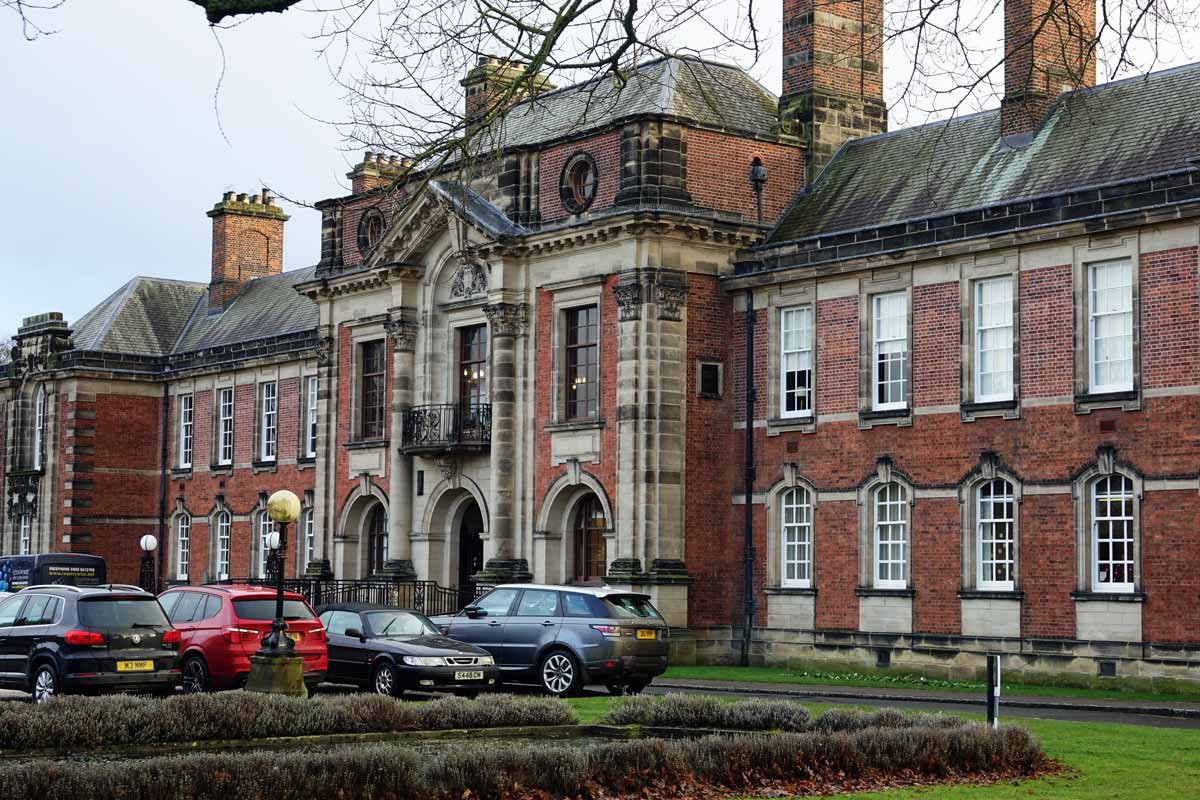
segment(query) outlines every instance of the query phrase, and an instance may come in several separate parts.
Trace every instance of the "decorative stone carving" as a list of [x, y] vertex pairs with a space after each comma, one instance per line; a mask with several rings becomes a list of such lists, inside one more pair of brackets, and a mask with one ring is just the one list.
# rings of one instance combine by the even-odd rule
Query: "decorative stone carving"
[[519, 336], [524, 334], [527, 322], [527, 305], [523, 303], [515, 303], [501, 302], [483, 306], [483, 310], [488, 319], [491, 328], [491, 332], [494, 337], [505, 336]]
[[384, 325], [387, 334], [392, 340], [396, 349], [402, 351], [414, 351], [419, 327], [416, 322], [400, 318], [393, 318], [386, 321]]
[[642, 298], [641, 284], [637, 280], [619, 284], [614, 288], [614, 294], [618, 309], [618, 318], [621, 322], [639, 320], [641, 315]]
[[333, 361], [333, 343], [334, 341], [332, 336], [321, 336], [314, 347], [314, 352], [319, 367], [328, 367], [332, 365]]
[[471, 259], [464, 254], [464, 259], [453, 279], [450, 290], [451, 298], [467, 298], [484, 292], [488, 289], [487, 270], [483, 265]]
[[983, 479], [989, 481], [993, 480], [998, 476], [1000, 465], [999, 457], [994, 451], [985, 451], [981, 454], [980, 465], [980, 474]]
[[7, 505], [7, 512], [9, 519], [14, 521], [27, 514], [32, 516], [36, 514], [38, 502], [39, 480], [39, 474], [35, 472], [21, 472], [10, 474], [8, 482]]
[[686, 304], [687, 288], [679, 283], [656, 283], [656, 299], [659, 309], [659, 320], [681, 321], [681, 310]]
[[451, 480], [458, 473], [458, 463], [456, 459], [448, 457], [438, 459], [437, 464], [439, 470], [444, 480]]
[[1112, 444], [1102, 444], [1097, 449], [1097, 470], [1099, 474], [1107, 476], [1113, 474], [1115, 470], [1117, 450]]

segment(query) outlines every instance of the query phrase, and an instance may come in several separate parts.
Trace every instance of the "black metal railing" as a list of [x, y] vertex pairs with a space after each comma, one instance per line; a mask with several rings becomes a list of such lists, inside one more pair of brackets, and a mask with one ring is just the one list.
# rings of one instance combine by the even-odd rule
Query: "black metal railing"
[[[393, 581], [381, 578], [329, 580], [302, 578], [284, 580], [284, 590], [300, 593], [315, 607], [337, 603], [366, 603], [414, 610], [430, 616], [455, 613], [491, 588], [470, 585], [459, 588], [444, 587], [434, 581]], [[270, 579], [250, 578], [242, 580], [225, 580], [223, 584], [259, 585], [274, 586]]]
[[407, 453], [485, 450], [490, 448], [491, 438], [491, 404], [464, 405], [448, 404], [435, 404], [412, 407], [404, 412], [402, 450]]

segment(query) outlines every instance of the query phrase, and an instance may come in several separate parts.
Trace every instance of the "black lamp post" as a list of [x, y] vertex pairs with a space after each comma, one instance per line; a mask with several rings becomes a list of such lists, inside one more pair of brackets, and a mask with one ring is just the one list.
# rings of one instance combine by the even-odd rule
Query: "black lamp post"
[[155, 536], [146, 533], [139, 541], [139, 545], [143, 552], [140, 566], [139, 581], [139, 586], [147, 592], [156, 593], [155, 571], [153, 553], [158, 543]]
[[246, 687], [247, 691], [285, 694], [295, 696], [307, 696], [307, 690], [303, 680], [303, 659], [294, 653], [294, 642], [286, 634], [287, 624], [284, 618], [283, 603], [285, 557], [287, 546], [287, 527], [300, 516], [300, 500], [295, 494], [287, 490], [280, 490], [271, 495], [267, 503], [267, 514], [279, 527], [272, 533], [270, 543], [275, 564], [276, 611], [271, 630], [263, 639], [259, 650], [250, 658], [251, 668]]

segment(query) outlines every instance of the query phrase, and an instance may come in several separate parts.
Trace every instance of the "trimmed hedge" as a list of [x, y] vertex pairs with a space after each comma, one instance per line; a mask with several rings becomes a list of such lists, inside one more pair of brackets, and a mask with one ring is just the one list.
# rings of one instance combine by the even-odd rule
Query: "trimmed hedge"
[[967, 723], [963, 718], [950, 715], [926, 713], [906, 715], [894, 709], [871, 712], [837, 709], [829, 709], [814, 719], [802, 705], [794, 701], [753, 699], [729, 704], [713, 696], [672, 694], [660, 696], [645, 695], [621, 698], [601, 720], [604, 724], [621, 725], [633, 724], [661, 727], [717, 728], [734, 730], [839, 733], [848, 733], [873, 728], [895, 729], [922, 728], [957, 728]]
[[466, 796], [488, 799], [536, 789], [557, 796], [588, 798], [615, 792], [639, 793], [648, 783], [668, 787], [697, 782], [734, 788], [752, 786], [767, 780], [825, 779], [834, 782], [901, 774], [908, 780], [926, 780], [979, 772], [1033, 773], [1044, 761], [1037, 744], [1024, 729], [967, 724], [956, 727], [892, 727], [831, 734], [816, 733], [709, 737], [692, 740], [631, 740], [581, 747], [542, 743], [462, 744], [429, 753], [391, 744], [332, 748], [315, 752], [252, 752], [215, 755], [192, 755], [120, 761], [43, 761], [0, 767], [0, 781], [31, 800], [81, 796], [95, 800], [218, 798], [225, 800], [309, 800], [314, 797], [390, 798], [394, 800], [455, 800]]
[[474, 700], [450, 697], [415, 704], [373, 694], [332, 695], [308, 699], [237, 691], [214, 694], [196, 694], [157, 699], [118, 695], [96, 697], [66, 696], [42, 705], [0, 703], [0, 748], [7, 751], [52, 749], [74, 751], [103, 747], [165, 743], [317, 735], [575, 724], [578, 719], [568, 703], [552, 698], [493, 695]]

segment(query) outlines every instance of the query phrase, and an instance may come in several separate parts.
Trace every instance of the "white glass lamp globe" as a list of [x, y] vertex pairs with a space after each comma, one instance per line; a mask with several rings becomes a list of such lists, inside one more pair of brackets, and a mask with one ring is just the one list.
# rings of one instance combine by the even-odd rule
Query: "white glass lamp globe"
[[156, 537], [146, 533], [140, 540], [139, 544], [142, 550], [148, 553], [156, 549], [158, 543]]
[[298, 518], [301, 510], [301, 502], [295, 493], [285, 489], [277, 491], [270, 496], [267, 502], [267, 514], [274, 521], [280, 523], [292, 523]]

